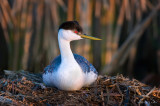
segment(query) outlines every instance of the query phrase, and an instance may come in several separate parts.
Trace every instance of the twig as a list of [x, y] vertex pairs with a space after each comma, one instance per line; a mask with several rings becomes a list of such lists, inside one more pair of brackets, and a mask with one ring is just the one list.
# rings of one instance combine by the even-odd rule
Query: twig
[[127, 85], [126, 95], [125, 102], [124, 100], [124, 105], [127, 105], [129, 102], [129, 87]]
[[122, 92], [119, 87], [117, 83], [116, 86], [118, 90], [121, 95], [122, 98], [120, 104], [118, 105], [122, 106], [121, 105], [123, 101], [123, 96]]
[[110, 99], [109, 91], [108, 87], [106, 87], [107, 95], [107, 106], [109, 103], [109, 97]]
[[139, 100], [138, 106], [139, 105], [140, 106], [142, 102], [145, 98], [148, 98], [151, 93], [157, 88], [155, 87], [148, 93], [146, 94], [148, 95], [144, 95], [142, 96], [143, 98]]

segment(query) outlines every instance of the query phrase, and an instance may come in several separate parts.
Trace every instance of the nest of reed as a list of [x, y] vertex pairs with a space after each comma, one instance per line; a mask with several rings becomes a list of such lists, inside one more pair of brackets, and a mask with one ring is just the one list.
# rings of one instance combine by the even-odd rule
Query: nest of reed
[[153, 88], [140, 82], [135, 79], [131, 80], [122, 76], [123, 75], [112, 76], [114, 77], [106, 76], [99, 76], [96, 82], [92, 85], [88, 87], [85, 87], [80, 90], [76, 91], [65, 91], [59, 90], [56, 88], [50, 88], [43, 86], [41, 74], [33, 74], [25, 71], [21, 71], [17, 72], [5, 70], [5, 76], [1, 77], [0, 82], [0, 104], [3, 105], [49, 105], [102, 105], [150, 105], [154, 104], [155, 105], [160, 104], [160, 89], [155, 87]]

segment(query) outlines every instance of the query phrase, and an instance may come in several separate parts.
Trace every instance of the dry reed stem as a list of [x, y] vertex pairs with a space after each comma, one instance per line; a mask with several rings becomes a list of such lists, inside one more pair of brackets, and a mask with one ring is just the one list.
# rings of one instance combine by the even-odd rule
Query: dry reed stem
[[128, 55], [131, 49], [139, 39], [142, 35], [142, 34], [147, 27], [150, 23], [152, 20], [152, 19], [156, 14], [160, 7], [160, 2], [152, 11], [148, 17], [141, 23], [138, 24], [133, 31], [134, 32], [131, 32], [128, 38], [114, 55], [111, 62], [109, 63], [111, 64], [106, 65], [102, 71], [101, 70], [101, 74], [103, 74], [107, 72], [109, 74], [111, 74], [115, 72], [115, 69], [123, 64], [122, 62], [123, 62], [128, 58], [126, 58]]

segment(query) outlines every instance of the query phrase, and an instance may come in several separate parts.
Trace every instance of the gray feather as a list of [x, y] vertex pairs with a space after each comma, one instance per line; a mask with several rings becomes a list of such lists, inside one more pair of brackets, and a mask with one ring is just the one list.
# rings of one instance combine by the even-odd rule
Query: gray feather
[[[84, 57], [77, 54], [74, 54], [74, 57], [77, 62], [80, 66], [84, 73], [88, 73], [88, 72], [92, 71], [97, 74], [98, 74], [98, 73], [94, 67], [89, 61], [88, 63], [88, 60], [84, 58]], [[61, 55], [57, 56], [50, 64], [50, 66], [49, 64], [46, 68], [45, 66], [44, 72], [47, 73], [45, 72], [50, 72], [57, 71], [61, 63]]]

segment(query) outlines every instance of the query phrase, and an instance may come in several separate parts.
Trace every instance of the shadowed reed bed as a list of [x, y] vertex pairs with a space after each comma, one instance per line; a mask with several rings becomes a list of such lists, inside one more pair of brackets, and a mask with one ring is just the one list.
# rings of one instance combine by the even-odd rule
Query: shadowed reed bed
[[133, 80], [129, 80], [129, 79], [122, 76], [123, 75], [118, 75], [113, 77], [107, 76], [99, 76], [97, 80], [93, 85], [89, 87], [85, 87], [80, 90], [76, 91], [65, 91], [59, 90], [56, 88], [47, 88], [43, 85], [42, 81], [41, 76], [40, 74], [34, 74], [23, 71], [16, 72], [12, 71], [5, 71], [5, 77], [1, 78], [0, 81], [0, 104], [3, 105], [77, 105], [75, 104], [82, 105], [109, 105], [120, 104], [118, 105], [125, 104], [130, 104], [134, 105], [141, 104], [160, 104], [160, 89], [153, 87], [155, 88], [153, 88], [142, 83], [134, 79]]

